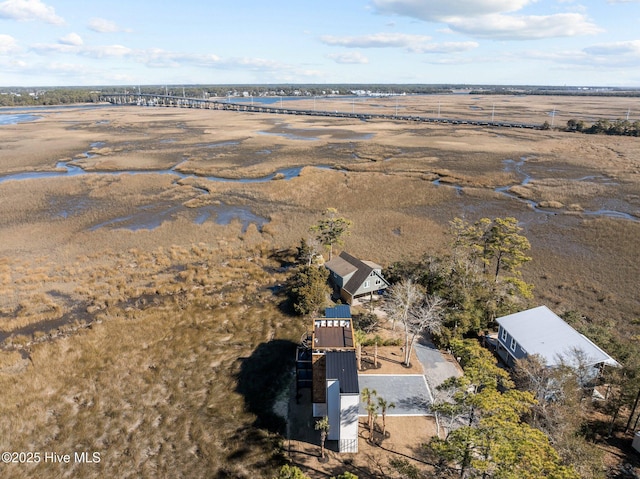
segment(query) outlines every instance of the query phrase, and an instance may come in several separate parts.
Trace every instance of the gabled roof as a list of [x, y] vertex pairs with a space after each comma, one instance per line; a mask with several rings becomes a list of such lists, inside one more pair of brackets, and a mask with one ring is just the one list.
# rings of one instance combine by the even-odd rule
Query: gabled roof
[[506, 316], [497, 319], [498, 324], [512, 336], [515, 340], [528, 355], [539, 354], [548, 366], [559, 365], [562, 359], [571, 362], [571, 351], [580, 350], [586, 355], [588, 365], [594, 365], [602, 363], [613, 366], [620, 366], [615, 360], [586, 337], [578, 332], [545, 306], [535, 308]]
[[325, 263], [325, 267], [336, 274], [341, 277], [345, 277], [357, 271], [357, 266], [353, 264], [342, 256], [345, 255], [352, 258], [351, 256], [346, 253], [342, 252], [340, 255], [333, 258]]
[[359, 394], [359, 387], [355, 351], [336, 351], [326, 353], [326, 380], [336, 379], [339, 381], [340, 393], [349, 394]]
[[[354, 274], [342, 288], [352, 295], [356, 292], [374, 269], [381, 269], [381, 266], [369, 261], [362, 261], [343, 251], [338, 257], [334, 258], [325, 264], [328, 269], [342, 277], [352, 273]], [[383, 280], [382, 276], [378, 276]]]

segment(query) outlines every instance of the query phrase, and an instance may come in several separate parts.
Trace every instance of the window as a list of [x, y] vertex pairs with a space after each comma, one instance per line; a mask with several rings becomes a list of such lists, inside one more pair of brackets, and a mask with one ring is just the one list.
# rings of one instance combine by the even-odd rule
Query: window
[[365, 288], [369, 288], [370, 284], [370, 282], [369, 281], [365, 281], [363, 287]]
[[502, 341], [506, 342], [507, 338], [507, 333], [505, 329], [503, 328], [501, 328], [501, 337]]
[[511, 341], [510, 346], [511, 350], [515, 352], [516, 348], [516, 343], [515, 339], [511, 338]]

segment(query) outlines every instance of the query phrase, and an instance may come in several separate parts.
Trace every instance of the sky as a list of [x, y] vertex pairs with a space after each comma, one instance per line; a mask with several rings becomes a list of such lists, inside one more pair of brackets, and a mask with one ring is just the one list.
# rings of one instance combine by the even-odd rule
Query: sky
[[544, 85], [640, 87], [640, 0], [233, 0], [180, 0], [0, 0], [0, 86], [180, 85], [185, 84], [286, 84], [379, 83]]

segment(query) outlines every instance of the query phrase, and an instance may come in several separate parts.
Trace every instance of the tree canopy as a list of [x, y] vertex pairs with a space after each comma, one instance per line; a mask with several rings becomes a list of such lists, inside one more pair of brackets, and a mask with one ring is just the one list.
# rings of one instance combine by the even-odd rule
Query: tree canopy
[[327, 281], [330, 272], [322, 266], [311, 265], [307, 266], [305, 265], [298, 268], [289, 281], [288, 289], [290, 298], [292, 302], [294, 311], [301, 315], [308, 315], [317, 312], [328, 302], [330, 291]]
[[408, 278], [421, 287], [429, 294], [442, 298], [445, 319], [438, 338], [442, 344], [471, 332], [478, 332], [486, 328], [499, 316], [509, 314], [524, 308], [528, 299], [532, 296], [532, 286], [521, 279], [521, 267], [531, 259], [526, 253], [531, 247], [514, 217], [488, 219], [483, 218], [473, 223], [457, 218], [450, 223], [451, 253], [442, 257], [426, 256], [418, 261], [406, 261], [395, 263], [385, 271], [385, 277], [394, 284]]
[[572, 467], [564, 464], [545, 433], [524, 422], [523, 418], [536, 402], [531, 392], [513, 389], [513, 384], [504, 370], [498, 367], [492, 355], [473, 340], [452, 341], [453, 352], [460, 357], [465, 371], [464, 376], [446, 381], [440, 388], [451, 390], [450, 400], [435, 404], [432, 408], [441, 418], [448, 418], [450, 427], [444, 439], [435, 436], [427, 446], [431, 454], [439, 459], [441, 467], [463, 478], [498, 478], [502, 479], [537, 478], [578, 479], [578, 475]]
[[342, 245], [344, 237], [349, 235], [352, 222], [346, 218], [339, 216], [337, 208], [327, 208], [323, 214], [323, 218], [310, 228], [311, 231], [316, 233], [316, 237], [319, 242], [329, 250], [329, 258], [332, 259], [333, 245]]

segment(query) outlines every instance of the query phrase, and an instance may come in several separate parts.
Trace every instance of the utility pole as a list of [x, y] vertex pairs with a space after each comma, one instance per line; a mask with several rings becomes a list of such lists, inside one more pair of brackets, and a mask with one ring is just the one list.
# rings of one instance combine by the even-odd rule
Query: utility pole
[[552, 112], [552, 119], [551, 126], [553, 129], [555, 117], [556, 112], [555, 107]]

